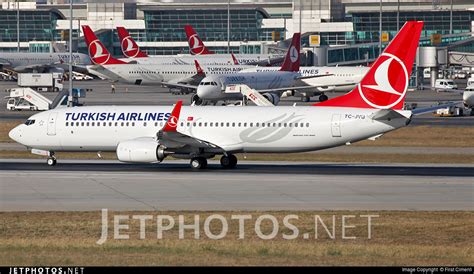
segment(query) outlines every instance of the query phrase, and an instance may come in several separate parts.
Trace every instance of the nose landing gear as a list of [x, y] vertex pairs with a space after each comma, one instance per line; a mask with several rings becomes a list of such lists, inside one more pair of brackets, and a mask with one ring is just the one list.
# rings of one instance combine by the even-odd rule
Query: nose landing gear
[[47, 162], [48, 166], [55, 166], [57, 162], [56, 157], [53, 155], [51, 155], [51, 156], [47, 158]]

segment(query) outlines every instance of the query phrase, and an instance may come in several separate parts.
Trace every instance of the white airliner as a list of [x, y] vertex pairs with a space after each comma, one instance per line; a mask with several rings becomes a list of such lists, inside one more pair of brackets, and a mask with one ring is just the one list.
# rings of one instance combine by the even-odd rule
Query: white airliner
[[[355, 67], [351, 66], [343, 67], [344, 66], [336, 67], [300, 67], [299, 73], [302, 77], [301, 82], [307, 85], [316, 87], [317, 92], [313, 92], [313, 90], [305, 90], [299, 92], [303, 101], [308, 102], [309, 98], [315, 95], [320, 94], [325, 97], [324, 92], [349, 92], [361, 81], [363, 77], [368, 71], [370, 67], [360, 66]], [[277, 71], [278, 67], [257, 67], [255, 68], [245, 69], [239, 72], [241, 72]], [[323, 97], [319, 100], [322, 101], [328, 99]], [[312, 76], [325, 76], [323, 77], [310, 77]]]
[[[63, 71], [67, 68], [69, 61], [69, 53], [43, 53], [21, 52], [12, 53], [6, 52], [0, 52], [0, 64], [1, 68], [10, 69], [17, 72], [54, 72]], [[87, 55], [80, 53], [73, 53], [73, 66], [77, 67], [76, 71], [80, 67], [84, 68], [80, 71], [84, 71], [85, 66], [91, 64], [90, 59]]]
[[197, 169], [207, 167], [207, 159], [222, 154], [221, 163], [224, 168], [234, 168], [237, 163], [236, 153], [282, 153], [311, 151], [344, 145], [380, 135], [407, 125], [411, 120], [413, 112], [402, 109], [415, 57], [423, 22], [410, 21], [403, 26], [399, 33], [374, 63], [365, 77], [350, 93], [310, 106], [292, 106], [260, 107], [254, 106], [232, 107], [219, 106], [193, 107], [182, 107], [181, 100], [174, 106], [90, 106], [55, 109], [33, 115], [27, 121], [11, 130], [9, 134], [10, 138], [32, 149], [33, 153], [48, 156], [48, 165], [56, 164], [55, 151], [116, 151], [119, 160], [125, 162], [155, 163], [163, 161], [167, 156], [190, 159], [191, 166]]
[[304, 67], [300, 68], [300, 36], [297, 32], [293, 37], [292, 42], [282, 65], [281, 68], [269, 67], [262, 68], [258, 67], [249, 68], [236, 73], [216, 75], [209, 75], [203, 79], [197, 88], [197, 92], [193, 99], [198, 105], [202, 102], [209, 102], [241, 99], [243, 95], [238, 92], [228, 92], [227, 86], [232, 86], [240, 84], [244, 84], [262, 93], [264, 97], [274, 104], [278, 104], [282, 93], [290, 90], [292, 96], [296, 90], [305, 101], [309, 101], [309, 97], [315, 94], [320, 94], [320, 101], [325, 101], [328, 97], [323, 93], [326, 91], [336, 90], [341, 91], [350, 91], [362, 78], [368, 70], [368, 68], [362, 67]]
[[[278, 103], [281, 93], [291, 86], [301, 94], [303, 98], [307, 98], [316, 93], [320, 94], [326, 91], [337, 89], [347, 91], [358, 83], [367, 70], [362, 67], [303, 67], [300, 72], [275, 72], [279, 68], [261, 67], [246, 65], [200, 65], [196, 59], [192, 65], [182, 64], [160, 64], [149, 61], [142, 63], [138, 62], [128, 63], [121, 59], [114, 59], [88, 26], [83, 26], [84, 37], [88, 46], [90, 56], [92, 61], [96, 64], [88, 67], [90, 73], [109, 80], [131, 84], [142, 85], [167, 85], [172, 88], [177, 88], [187, 93], [196, 89], [202, 93], [205, 100], [213, 102], [221, 100], [229, 100], [242, 98], [240, 93], [224, 94], [225, 87], [221, 81], [205, 81], [199, 85], [202, 79], [206, 76], [226, 75], [226, 79], [232, 84], [245, 84], [258, 89], [263, 85], [268, 89], [272, 89], [272, 93], [264, 92], [265, 97], [275, 104]], [[118, 32], [122, 38], [122, 47], [138, 49], [138, 46], [124, 40], [129, 36], [125, 29]], [[229, 80], [235, 79], [243, 79], [247, 75], [252, 77], [259, 75], [254, 79], [259, 79], [259, 86], [244, 81], [237, 82]], [[141, 56], [146, 59], [144, 53], [134, 52], [123, 53], [128, 56]], [[198, 105], [204, 103], [197, 94], [191, 100]], [[321, 102], [328, 98], [323, 93], [320, 97]], [[313, 78], [331, 78], [320, 82]], [[247, 71], [244, 75], [234, 75], [241, 71]], [[294, 87], [295, 82], [302, 87]], [[279, 80], [284, 75], [285, 81]], [[204, 55], [203, 59], [211, 55]], [[282, 89], [275, 90], [278, 86]]]

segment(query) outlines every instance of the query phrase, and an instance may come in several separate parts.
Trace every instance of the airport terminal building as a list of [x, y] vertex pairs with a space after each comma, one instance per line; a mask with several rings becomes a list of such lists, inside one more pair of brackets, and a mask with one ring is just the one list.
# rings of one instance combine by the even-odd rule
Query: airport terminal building
[[[379, 0], [265, 0], [254, 2], [231, 0], [229, 5], [227, 0], [207, 0], [201, 1], [181, 0], [163, 1], [150, 1], [79, 2], [74, 4], [73, 23], [73, 50], [87, 53], [84, 41], [78, 32], [80, 25], [88, 24], [114, 55], [121, 56], [120, 45], [115, 27], [120, 25], [126, 27], [142, 48], [150, 55], [169, 55], [189, 52], [183, 25], [191, 24], [205, 42], [207, 46], [216, 52], [227, 52], [229, 46], [229, 51], [243, 53], [265, 53], [285, 46], [284, 40], [300, 30], [303, 34], [302, 43], [315, 64], [349, 64], [371, 60], [379, 54], [379, 39], [386, 41], [392, 39], [403, 23], [408, 20], [424, 20], [425, 24], [420, 44], [426, 46], [434, 44], [433, 37], [441, 35], [435, 46], [451, 46], [454, 51], [474, 52], [474, 5], [471, 0], [458, 0], [451, 6], [451, 0], [384, 0], [382, 12], [382, 37], [380, 37], [379, 26], [380, 11]], [[0, 13], [0, 51], [18, 51], [47, 52], [55, 50], [64, 50], [67, 46], [69, 31], [69, 2], [61, 0], [47, 0], [49, 1], [20, 2], [18, 7], [15, 2], [2, 2]], [[319, 44], [310, 44], [309, 35], [319, 35]], [[227, 30], [228, 12], [230, 16], [230, 36]], [[320, 57], [312, 59], [313, 51]]]

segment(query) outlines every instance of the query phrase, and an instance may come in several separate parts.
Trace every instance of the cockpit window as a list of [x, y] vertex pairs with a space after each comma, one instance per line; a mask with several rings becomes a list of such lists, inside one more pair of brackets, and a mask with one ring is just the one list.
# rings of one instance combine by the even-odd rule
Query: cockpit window
[[35, 120], [33, 119], [30, 120], [29, 118], [27, 121], [26, 119], [25, 125], [29, 126], [30, 125], [34, 124], [35, 122]]

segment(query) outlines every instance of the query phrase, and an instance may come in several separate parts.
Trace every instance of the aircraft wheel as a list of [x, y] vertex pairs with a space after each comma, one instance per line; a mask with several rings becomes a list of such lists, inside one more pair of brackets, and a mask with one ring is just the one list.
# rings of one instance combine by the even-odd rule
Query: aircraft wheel
[[235, 168], [236, 165], [238, 161], [236, 156], [231, 154], [227, 156], [225, 156], [225, 155], [221, 157], [220, 162], [223, 168], [230, 169]]
[[48, 166], [55, 166], [57, 162], [56, 158], [52, 157], [48, 157], [47, 162]]
[[207, 159], [202, 157], [196, 157], [191, 159], [190, 164], [192, 168], [197, 170], [199, 169], [203, 169], [207, 167]]
[[201, 105], [203, 104], [203, 100], [200, 98], [199, 97], [197, 94], [194, 94], [191, 99], [191, 103], [194, 103], [196, 105]]
[[323, 94], [319, 96], [319, 100], [320, 102], [324, 102], [324, 101], [328, 100], [328, 96], [324, 94]]

